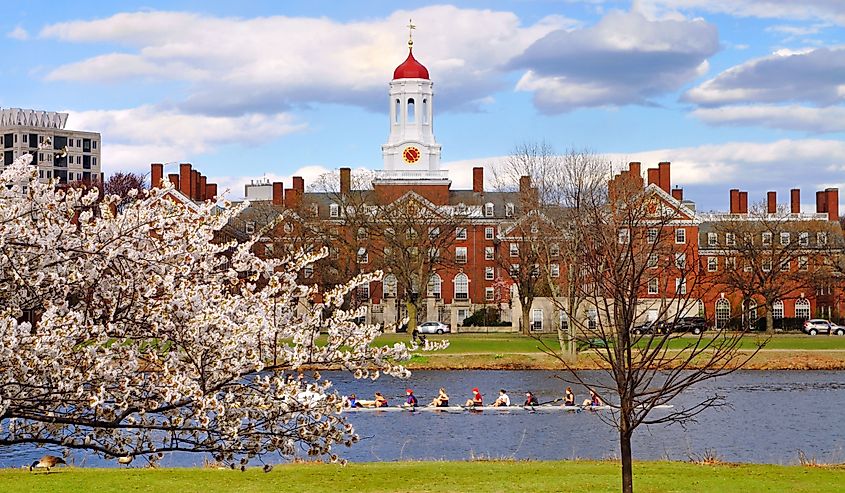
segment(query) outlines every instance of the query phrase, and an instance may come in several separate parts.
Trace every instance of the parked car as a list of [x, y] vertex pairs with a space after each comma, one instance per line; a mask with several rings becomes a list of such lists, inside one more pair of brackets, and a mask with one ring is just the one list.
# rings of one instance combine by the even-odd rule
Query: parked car
[[450, 326], [446, 325], [441, 322], [433, 321], [429, 321], [419, 325], [417, 328], [418, 332], [422, 334], [437, 334], [450, 333], [451, 331]]
[[631, 329], [631, 333], [636, 335], [647, 334], [655, 334], [663, 332], [664, 322], [651, 321], [640, 324], [636, 325]]
[[690, 332], [693, 334], [698, 335], [706, 330], [706, 320], [702, 317], [680, 317], [672, 328], [672, 332]]
[[820, 334], [836, 335], [841, 336], [845, 335], [845, 327], [836, 324], [824, 319], [809, 319], [804, 322], [803, 331], [807, 334], [813, 336]]

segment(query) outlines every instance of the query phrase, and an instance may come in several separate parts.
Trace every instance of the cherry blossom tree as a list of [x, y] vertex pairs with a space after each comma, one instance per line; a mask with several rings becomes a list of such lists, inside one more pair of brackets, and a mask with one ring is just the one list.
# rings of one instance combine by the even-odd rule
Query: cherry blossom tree
[[290, 375], [308, 368], [335, 368], [353, 372], [356, 378], [377, 378], [380, 372], [405, 378], [410, 373], [401, 365], [413, 347], [372, 345], [379, 327], [354, 323], [361, 310], [342, 310], [343, 300], [360, 283], [378, 278], [380, 273], [361, 274], [345, 284], [323, 291], [296, 283], [299, 270], [323, 256], [325, 251], [264, 260], [251, 253], [252, 241], [241, 243], [214, 241], [214, 235], [239, 209], [230, 205], [179, 203], [164, 188], [137, 192], [139, 199], [126, 203], [113, 194], [98, 200], [97, 190], [59, 189], [52, 183], [39, 183], [26, 155], [0, 175], [0, 447], [27, 443], [89, 450], [107, 457], [143, 456], [153, 460], [170, 451], [206, 452], [217, 460], [235, 465], [264, 460], [267, 454], [290, 456], [300, 453], [337, 461], [336, 446], [353, 444], [358, 438], [341, 413], [342, 399], [320, 375], [300, 381]]

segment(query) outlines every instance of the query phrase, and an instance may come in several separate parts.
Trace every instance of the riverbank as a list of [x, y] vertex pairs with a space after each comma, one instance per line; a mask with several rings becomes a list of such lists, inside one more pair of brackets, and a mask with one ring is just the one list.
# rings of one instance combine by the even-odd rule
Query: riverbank
[[[455, 334], [440, 336], [429, 336], [431, 340], [448, 339], [451, 345], [445, 351], [429, 352], [417, 352], [407, 366], [413, 370], [459, 370], [463, 369], [490, 370], [555, 370], [563, 368], [559, 361], [543, 352], [543, 344], [551, 348], [557, 348], [557, 338], [545, 338], [538, 339], [519, 335], [477, 334]], [[764, 347], [743, 368], [755, 370], [845, 370], [845, 337], [793, 335], [777, 335], [769, 339], [754, 335], [742, 340], [741, 351], [752, 353], [759, 344], [765, 343]], [[594, 350], [580, 352], [577, 362], [572, 365], [576, 369], [597, 369], [601, 367], [601, 362]], [[390, 344], [400, 341], [408, 341], [408, 336], [401, 334], [391, 334], [378, 338], [376, 344]], [[686, 345], [693, 342], [694, 335], [671, 340], [669, 348], [680, 351]]]
[[[619, 492], [619, 464], [614, 461], [474, 461], [470, 462], [421, 462], [361, 463], [344, 466], [313, 464], [282, 465], [265, 474], [258, 468], [241, 471], [189, 468], [181, 469], [89, 469], [75, 468], [59, 469], [51, 473], [31, 473], [26, 470], [0, 470], [0, 491], [15, 493], [48, 491], [57, 493], [85, 491], [124, 493], [128, 491], [202, 493], [231, 492], [293, 492], [326, 493], [349, 492], [503, 492], [507, 491], [534, 492], [564, 491]], [[637, 492], [694, 492], [745, 493], [771, 491], [827, 493], [840, 492], [845, 481], [845, 466], [822, 467], [731, 464], [704, 465], [678, 462], [638, 462], [634, 464], [635, 488]]]

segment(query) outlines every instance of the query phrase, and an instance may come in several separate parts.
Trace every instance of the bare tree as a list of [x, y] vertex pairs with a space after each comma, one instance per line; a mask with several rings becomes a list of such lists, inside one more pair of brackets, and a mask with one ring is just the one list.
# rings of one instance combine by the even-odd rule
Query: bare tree
[[[568, 371], [560, 377], [565, 381], [583, 385], [596, 392], [613, 410], [606, 419], [618, 430], [622, 475], [622, 492], [633, 492], [632, 453], [632, 435], [640, 425], [687, 422], [705, 410], [725, 403], [720, 395], [711, 395], [686, 408], [665, 407], [678, 395], [698, 383], [733, 372], [754, 355], [738, 351], [744, 332], [728, 333], [723, 330], [687, 338], [673, 330], [679, 319], [698, 308], [693, 294], [705, 288], [709, 280], [701, 270], [688, 220], [689, 211], [685, 211], [654, 186], [643, 190], [641, 179], [621, 183], [615, 180], [613, 188], [585, 197], [578, 215], [572, 217], [570, 224], [580, 241], [573, 244], [572, 256], [579, 271], [578, 282], [573, 285], [588, 316], [570, 318], [570, 322], [585, 337], [597, 342], [594, 355], [599, 361], [603, 376], [577, 372], [564, 357], [548, 346], [545, 351], [559, 360]], [[632, 327], [648, 318], [662, 323], [662, 330], [633, 335]]]
[[129, 198], [129, 190], [143, 190], [147, 188], [146, 177], [137, 173], [129, 172], [116, 172], [110, 176], [103, 184], [103, 192], [108, 195], [116, 195], [124, 199]]
[[717, 271], [718, 282], [728, 290], [742, 293], [742, 311], [746, 312], [754, 301], [754, 296], [761, 298], [765, 307], [766, 327], [767, 333], [774, 334], [774, 303], [796, 297], [800, 291], [812, 291], [832, 275], [833, 265], [824, 259], [830, 259], [831, 249], [839, 246], [835, 239], [839, 224], [824, 220], [798, 220], [783, 205], [770, 213], [765, 203], [754, 205], [749, 213], [725, 215], [714, 218], [711, 231], [707, 231], [713, 244], [708, 246], [714, 253], [711, 262], [722, 256], [724, 268]]

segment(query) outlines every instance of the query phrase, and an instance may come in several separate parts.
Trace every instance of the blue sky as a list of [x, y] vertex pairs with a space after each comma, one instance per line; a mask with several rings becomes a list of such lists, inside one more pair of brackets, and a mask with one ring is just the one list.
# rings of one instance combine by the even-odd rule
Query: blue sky
[[342, 166], [381, 168], [380, 145], [387, 139], [387, 86], [394, 67], [406, 57], [407, 19], [415, 19], [415, 57], [428, 67], [435, 86], [435, 131], [456, 188], [469, 185], [471, 165], [492, 165], [520, 143], [545, 140], [559, 150], [588, 148], [619, 162], [638, 159], [646, 165], [672, 160], [673, 181], [704, 209], [726, 209], [729, 187], [749, 190], [751, 201], [762, 201], [766, 190], [777, 190], [783, 202], [788, 188], [800, 187], [809, 212], [814, 190], [845, 183], [845, 48], [843, 44], [845, 2], [830, 0], [650, 0], [633, 1], [571, 0], [471, 1], [455, 3], [398, 2], [148, 1], [138, 2], [81, 2], [31, 1], [7, 7], [0, 28], [7, 58], [0, 81], [0, 105], [70, 112], [69, 127], [102, 132], [105, 173], [121, 170], [148, 171], [149, 162], [188, 161], [240, 197], [244, 181], [264, 176], [290, 183], [290, 175], [302, 174], [311, 182], [319, 173]]

